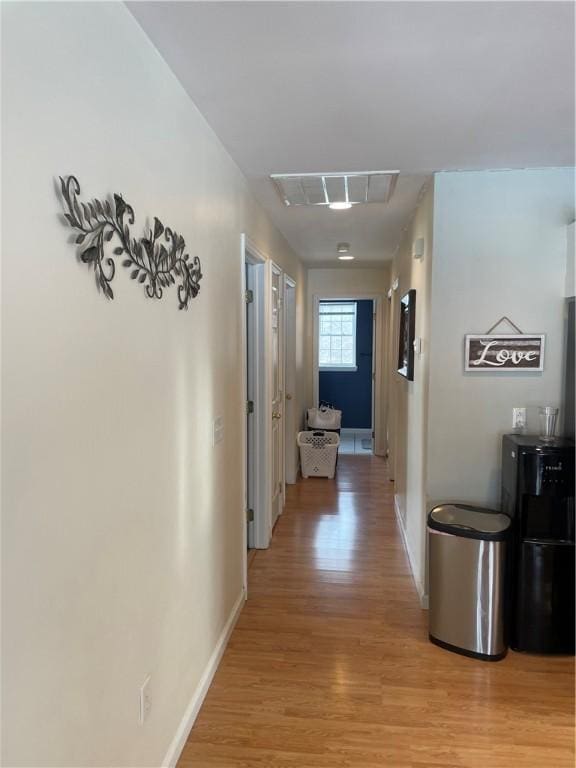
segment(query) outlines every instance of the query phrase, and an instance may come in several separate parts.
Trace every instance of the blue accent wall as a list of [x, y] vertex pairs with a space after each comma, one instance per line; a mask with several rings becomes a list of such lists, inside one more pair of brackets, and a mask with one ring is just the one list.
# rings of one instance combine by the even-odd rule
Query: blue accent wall
[[373, 304], [371, 300], [357, 301], [356, 351], [357, 365], [357, 372], [319, 372], [319, 400], [328, 402], [342, 411], [342, 428], [368, 429], [372, 427], [372, 368]]

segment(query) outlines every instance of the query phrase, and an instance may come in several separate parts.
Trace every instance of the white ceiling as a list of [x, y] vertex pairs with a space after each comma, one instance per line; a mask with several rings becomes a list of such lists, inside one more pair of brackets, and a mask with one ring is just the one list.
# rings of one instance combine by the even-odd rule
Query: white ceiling
[[[566, 2], [239, 2], [129, 2], [129, 7], [245, 175], [253, 191], [288, 240], [306, 262], [335, 264], [336, 243], [350, 242], [360, 265], [390, 258], [415, 207], [423, 182], [435, 170], [557, 166], [574, 165], [574, 6]], [[345, 172], [399, 169], [402, 173], [390, 204], [359, 206], [343, 212], [312, 208], [286, 208], [268, 177], [269, 173]]]

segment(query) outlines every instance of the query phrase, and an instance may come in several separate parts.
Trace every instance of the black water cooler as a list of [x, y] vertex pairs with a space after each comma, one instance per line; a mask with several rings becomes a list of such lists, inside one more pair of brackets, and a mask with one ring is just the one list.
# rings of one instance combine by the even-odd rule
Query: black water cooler
[[503, 437], [502, 470], [502, 510], [513, 519], [509, 580], [509, 609], [510, 645], [514, 650], [538, 653], [558, 653], [573, 654], [575, 649], [575, 587], [574, 442], [559, 438], [548, 444], [533, 436], [507, 435]]

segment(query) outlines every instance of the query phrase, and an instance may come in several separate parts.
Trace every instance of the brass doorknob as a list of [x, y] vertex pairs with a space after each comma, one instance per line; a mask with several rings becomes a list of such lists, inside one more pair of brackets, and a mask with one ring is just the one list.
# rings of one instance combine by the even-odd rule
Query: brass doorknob
[[281, 413], [279, 412], [273, 412], [272, 414], [272, 418], [275, 419], [280, 419], [281, 417]]
[[286, 400], [292, 400], [292, 395], [290, 394], [286, 394]]

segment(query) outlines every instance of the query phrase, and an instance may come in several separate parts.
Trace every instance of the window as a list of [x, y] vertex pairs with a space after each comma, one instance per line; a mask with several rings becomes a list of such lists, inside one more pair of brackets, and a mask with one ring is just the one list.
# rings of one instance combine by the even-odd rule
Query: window
[[356, 302], [333, 302], [321, 301], [319, 305], [319, 369], [326, 370], [354, 371], [357, 369], [356, 362]]

